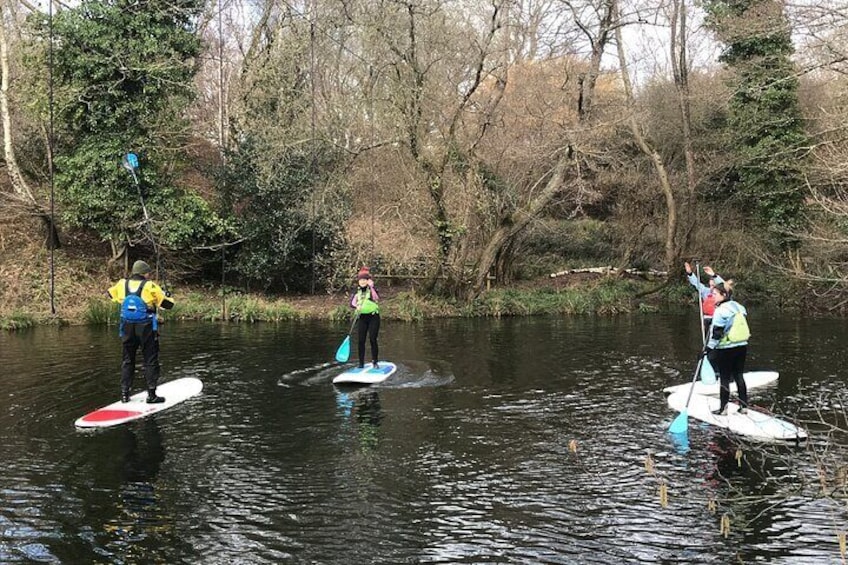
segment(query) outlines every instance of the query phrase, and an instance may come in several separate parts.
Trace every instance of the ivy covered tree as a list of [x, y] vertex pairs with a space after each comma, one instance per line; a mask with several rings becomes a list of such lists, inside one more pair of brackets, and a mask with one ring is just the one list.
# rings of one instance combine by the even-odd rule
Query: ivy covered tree
[[[232, 139], [219, 185], [224, 206], [237, 228], [241, 241], [231, 267], [252, 287], [270, 291], [312, 291], [333, 285], [333, 275], [345, 250], [344, 228], [351, 209], [343, 173], [337, 174], [345, 162], [345, 156], [336, 143], [344, 134], [333, 126], [344, 120], [319, 119], [319, 106], [328, 96], [320, 89], [323, 75], [316, 67], [325, 54], [340, 49], [332, 40], [322, 49], [321, 41], [327, 41], [325, 34], [315, 34], [298, 10], [283, 6], [275, 17], [262, 18], [255, 33], [233, 92], [229, 126]], [[273, 12], [274, 3], [264, 7]]]
[[797, 247], [797, 234], [804, 224], [803, 208], [805, 199], [804, 158], [807, 142], [798, 100], [798, 81], [791, 58], [793, 51], [790, 25], [785, 13], [783, 3], [770, 0], [708, 0], [705, 5], [708, 15], [708, 24], [725, 46], [721, 59], [732, 71], [732, 98], [730, 102], [728, 128], [730, 144], [737, 157], [727, 178], [731, 190], [739, 196], [748, 209], [755, 210], [757, 218], [775, 233], [782, 247], [787, 250]]
[[[323, 287], [332, 269], [333, 254], [345, 246], [343, 228], [347, 212], [339, 196], [328, 193], [320, 197], [320, 186], [327, 182], [326, 176], [317, 171], [332, 170], [336, 157], [330, 150], [319, 153], [294, 149], [275, 154], [276, 159], [270, 163], [266, 156], [274, 150], [254, 140], [244, 140], [239, 151], [229, 155], [220, 188], [227, 207], [244, 241], [239, 248], [234, 268], [245, 282], [256, 284], [264, 290], [312, 292], [313, 276]], [[321, 202], [329, 198], [333, 203]]]
[[180, 150], [187, 134], [184, 111], [192, 96], [196, 62], [201, 46], [194, 27], [203, 8], [202, 0], [86, 0], [57, 14], [53, 23], [56, 44], [54, 70], [60, 136], [56, 159], [57, 185], [63, 205], [63, 216], [70, 225], [92, 229], [119, 249], [148, 238], [136, 186], [131, 176], [121, 166], [121, 156], [130, 150], [142, 156], [142, 187], [159, 242], [179, 249], [202, 239], [218, 238], [226, 227], [199, 196], [175, 186], [174, 179], [183, 158]]

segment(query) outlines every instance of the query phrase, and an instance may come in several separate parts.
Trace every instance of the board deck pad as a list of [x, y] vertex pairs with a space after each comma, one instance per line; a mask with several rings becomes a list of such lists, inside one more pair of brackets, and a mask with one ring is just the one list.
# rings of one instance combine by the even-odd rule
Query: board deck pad
[[383, 381], [396, 372], [397, 367], [394, 363], [381, 361], [376, 368], [371, 364], [367, 364], [362, 368], [356, 367], [349, 369], [338, 375], [333, 380], [333, 384], [375, 384]]
[[[752, 371], [744, 373], [745, 382], [748, 390], [761, 387], [766, 386], [777, 381], [779, 377], [779, 373], [775, 371]], [[699, 380], [695, 382], [694, 394], [714, 396], [718, 396], [720, 392], [720, 383], [705, 384]], [[663, 388], [663, 393], [667, 395], [678, 392], [688, 394], [691, 382]], [[730, 387], [730, 392], [735, 393], [737, 388], [735, 382], [731, 382]]]
[[184, 401], [200, 393], [203, 387], [202, 383], [198, 378], [186, 377], [163, 383], [157, 387], [157, 395], [165, 398], [165, 402], [157, 404], [146, 404], [147, 392], [145, 391], [132, 395], [129, 402], [125, 403], [118, 401], [84, 415], [75, 421], [75, 426], [82, 428], [107, 427], [121, 424], [160, 412]]
[[[727, 406], [727, 416], [711, 414], [713, 410], [717, 410], [720, 406], [720, 400], [716, 397], [693, 394], [689, 403], [687, 411], [688, 415], [693, 418], [721, 428], [726, 428], [740, 435], [763, 441], [802, 441], [807, 439], [807, 432], [791, 423], [761, 411], [755, 408], [749, 408], [746, 414], [739, 414], [739, 405], [731, 402]], [[677, 392], [668, 396], [668, 406], [681, 413], [686, 404], [688, 393]]]

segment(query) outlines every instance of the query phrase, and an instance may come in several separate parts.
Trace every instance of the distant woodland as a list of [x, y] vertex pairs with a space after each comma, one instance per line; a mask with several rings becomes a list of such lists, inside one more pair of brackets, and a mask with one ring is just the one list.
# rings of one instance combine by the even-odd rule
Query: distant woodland
[[[0, 177], [0, 233], [29, 236], [42, 249], [81, 254], [114, 270], [153, 255], [174, 277], [197, 282], [226, 280], [258, 291], [319, 293], [348, 284], [358, 265], [426, 281], [427, 291], [458, 298], [477, 297], [487, 287], [573, 267], [606, 265], [679, 271], [683, 261], [699, 258], [723, 273], [765, 272], [809, 284], [835, 303], [848, 297], [848, 14], [837, 2], [754, 0], [303, 0], [123, 0], [35, 3], [31, 0], [0, 0], [0, 110], [4, 144]], [[29, 261], [28, 255], [5, 247], [3, 261]], [[121, 163], [129, 152], [140, 158], [135, 176]]]

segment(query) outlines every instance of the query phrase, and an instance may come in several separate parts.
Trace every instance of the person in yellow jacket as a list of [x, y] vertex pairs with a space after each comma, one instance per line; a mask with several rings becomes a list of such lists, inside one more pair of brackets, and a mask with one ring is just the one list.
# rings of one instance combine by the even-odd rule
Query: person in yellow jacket
[[139, 345], [142, 349], [148, 396], [146, 403], [162, 403], [166, 399], [156, 395], [156, 389], [160, 375], [157, 308], [170, 309], [175, 305], [171, 295], [149, 278], [151, 268], [146, 262], [139, 260], [133, 264], [131, 277], [120, 280], [108, 290], [107, 294], [112, 301], [121, 304], [120, 336], [123, 344], [121, 380], [121, 402], [129, 402], [135, 367], [136, 355]]

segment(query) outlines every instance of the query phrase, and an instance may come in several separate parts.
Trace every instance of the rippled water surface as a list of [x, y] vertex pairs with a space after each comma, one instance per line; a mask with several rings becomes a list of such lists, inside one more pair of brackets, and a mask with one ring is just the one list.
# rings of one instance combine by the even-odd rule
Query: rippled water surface
[[107, 430], [79, 432], [72, 423], [81, 414], [118, 399], [120, 349], [114, 328], [43, 328], [0, 337], [0, 563], [605, 563], [842, 563], [837, 533], [848, 529], [845, 499], [833, 496], [835, 483], [822, 495], [815, 456], [825, 454], [826, 463], [848, 460], [848, 439], [839, 431], [827, 439], [819, 418], [838, 424], [846, 376], [845, 321], [753, 315], [749, 369], [780, 370], [779, 385], [752, 392], [755, 404], [804, 422], [814, 436], [810, 446], [766, 446], [744, 442], [724, 432], [692, 422], [686, 445], [664, 432], [675, 414], [667, 408], [661, 388], [690, 380], [698, 345], [696, 317], [648, 315], [608, 318], [584, 317], [430, 321], [418, 325], [385, 321], [380, 342], [385, 359], [398, 363], [399, 372], [380, 386], [339, 390], [330, 381], [342, 370], [331, 359], [347, 328], [320, 323], [258, 325], [170, 324], [163, 325], [163, 381], [190, 375], [204, 380], [203, 394], [153, 417]]

